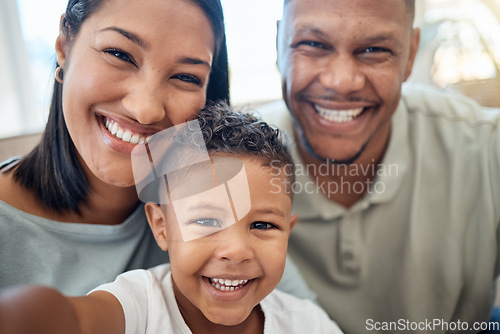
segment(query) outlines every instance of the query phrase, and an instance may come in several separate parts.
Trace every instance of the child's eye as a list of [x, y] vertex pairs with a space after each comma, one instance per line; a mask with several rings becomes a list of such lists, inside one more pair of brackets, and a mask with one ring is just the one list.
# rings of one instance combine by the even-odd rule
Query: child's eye
[[200, 226], [207, 227], [222, 227], [222, 224], [220, 220], [215, 218], [202, 218], [198, 219], [192, 220], [188, 223], [188, 225], [192, 224], [196, 224]]
[[136, 65], [134, 60], [132, 56], [131, 56], [126, 52], [123, 51], [119, 49], [110, 48], [112, 49], [106, 49], [102, 51], [109, 54], [110, 54], [119, 59], [126, 62]]
[[250, 227], [252, 229], [264, 230], [276, 228], [277, 227], [273, 224], [266, 222], [259, 221], [257, 222], [253, 222]]
[[173, 77], [184, 82], [193, 83], [197, 85], [201, 85], [201, 80], [197, 77], [193, 75], [189, 74], [178, 74]]

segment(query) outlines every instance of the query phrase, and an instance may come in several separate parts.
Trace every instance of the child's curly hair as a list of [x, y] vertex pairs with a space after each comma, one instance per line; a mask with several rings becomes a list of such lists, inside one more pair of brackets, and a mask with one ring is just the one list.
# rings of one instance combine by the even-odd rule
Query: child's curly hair
[[[235, 112], [224, 102], [212, 103], [199, 112], [196, 118], [199, 129], [190, 127], [195, 125], [188, 120], [186, 131], [181, 129], [173, 137], [173, 145], [168, 145], [157, 166], [160, 170], [176, 171], [175, 174], [170, 174], [172, 180], [182, 180], [176, 184], [181, 186], [186, 176], [197, 163], [192, 163], [193, 155], [196, 156], [196, 149], [189, 151], [192, 144], [211, 154], [219, 153], [238, 156], [250, 156], [262, 162], [261, 166], [280, 169], [275, 175], [285, 176], [287, 183], [293, 184], [295, 180], [294, 174], [295, 170], [292, 158], [284, 141], [286, 136], [278, 129], [274, 128], [254, 115], [247, 112], [243, 113]], [[146, 186], [138, 188], [139, 197], [143, 202], [152, 201], [160, 204], [165, 185], [161, 178], [154, 176], [145, 178]], [[181, 168], [175, 166], [189, 166]]]
[[286, 138], [280, 130], [272, 127], [253, 114], [248, 112], [242, 113], [232, 111], [230, 107], [224, 102], [213, 103], [199, 113], [197, 118], [199, 122], [201, 131], [203, 135], [207, 150], [211, 153], [218, 152], [232, 154], [237, 154], [254, 156], [263, 160], [266, 166], [274, 166], [288, 169], [286, 174], [293, 177], [294, 167], [293, 161], [285, 142]]

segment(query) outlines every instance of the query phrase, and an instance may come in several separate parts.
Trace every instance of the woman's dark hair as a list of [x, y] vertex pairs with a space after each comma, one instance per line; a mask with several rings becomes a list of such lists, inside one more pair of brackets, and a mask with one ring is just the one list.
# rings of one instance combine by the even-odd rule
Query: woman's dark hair
[[[67, 129], [62, 108], [62, 85], [54, 81], [53, 93], [49, 113], [48, 121], [40, 143], [36, 146], [34, 150], [23, 158], [14, 167], [14, 179], [27, 189], [32, 190], [43, 205], [47, 208], [57, 212], [72, 211], [78, 213], [80, 205], [86, 203], [87, 195], [90, 190], [90, 185], [77, 158], [76, 150]], [[214, 59], [207, 89], [207, 102], [223, 100], [229, 103], [229, 85], [227, 52], [223, 13], [220, 0], [189, 0], [201, 8], [211, 23], [215, 39], [215, 46]], [[99, 10], [105, 0], [69, 0], [62, 24], [63, 33], [70, 39], [75, 38], [86, 19]]]

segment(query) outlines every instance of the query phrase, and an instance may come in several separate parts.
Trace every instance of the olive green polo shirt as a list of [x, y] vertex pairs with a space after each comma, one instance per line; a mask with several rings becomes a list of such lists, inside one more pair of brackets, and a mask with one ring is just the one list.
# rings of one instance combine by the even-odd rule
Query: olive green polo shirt
[[[404, 87], [400, 103], [392, 120], [390, 143], [368, 193], [352, 207], [347, 209], [327, 199], [322, 193], [329, 185], [314, 189], [314, 182], [308, 176], [295, 146], [293, 152], [297, 170], [293, 211], [300, 217], [290, 239], [289, 252], [311, 288], [316, 291], [320, 303], [345, 333], [395, 333], [410, 329], [422, 333], [437, 333], [467, 326], [471, 330], [477, 321], [488, 321], [495, 294], [494, 283], [500, 269], [499, 253], [500, 191], [500, 112], [486, 111], [470, 100], [421, 86], [409, 85]], [[293, 121], [282, 101], [259, 108], [263, 119], [292, 135]], [[348, 185], [331, 184], [330, 189], [343, 186], [344, 191]]]

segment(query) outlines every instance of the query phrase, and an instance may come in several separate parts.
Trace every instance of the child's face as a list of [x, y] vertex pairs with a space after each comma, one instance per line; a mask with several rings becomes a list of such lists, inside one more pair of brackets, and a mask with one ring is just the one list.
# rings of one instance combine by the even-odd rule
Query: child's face
[[[167, 224], [161, 223], [163, 212], [158, 206], [147, 204], [148, 218], [159, 244], [165, 251], [168, 246], [175, 293], [179, 306], [188, 325], [191, 319], [207, 318], [212, 323], [230, 326], [239, 324], [249, 317], [256, 305], [278, 285], [283, 273], [286, 255], [288, 238], [297, 218], [291, 215], [292, 202], [290, 196], [283, 192], [277, 192], [276, 182], [283, 182], [272, 175], [273, 170], [268, 167], [262, 167], [262, 161], [254, 158], [238, 157], [243, 161], [249, 188], [251, 206], [248, 213], [241, 219], [235, 219], [234, 211], [228, 212], [227, 208], [222, 208], [218, 198], [207, 204], [207, 199], [199, 200], [192, 200], [188, 216], [181, 219], [174, 205], [167, 205], [165, 217]], [[208, 230], [203, 236], [184, 242], [182, 230], [187, 224], [190, 229]], [[232, 192], [232, 201], [236, 201]]]

